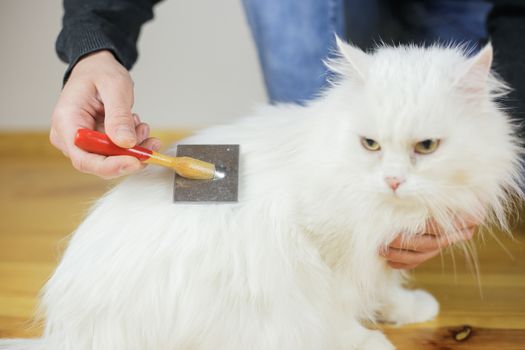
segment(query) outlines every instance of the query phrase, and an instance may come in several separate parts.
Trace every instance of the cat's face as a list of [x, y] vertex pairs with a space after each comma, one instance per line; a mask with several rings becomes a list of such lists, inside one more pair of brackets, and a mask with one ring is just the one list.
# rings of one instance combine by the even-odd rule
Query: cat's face
[[363, 197], [368, 195], [384, 203], [406, 207], [425, 206], [432, 212], [442, 214], [452, 210], [479, 213], [498, 204], [504, 197], [504, 188], [515, 186], [518, 167], [519, 152], [508, 117], [491, 101], [501, 87], [489, 73], [493, 50], [489, 46], [469, 60], [457, 49], [431, 48], [382, 48], [371, 56], [340, 42], [344, 62], [339, 62], [336, 69], [345, 76], [333, 95], [335, 117], [339, 126], [337, 139], [344, 140], [345, 163], [354, 173], [351, 180]]

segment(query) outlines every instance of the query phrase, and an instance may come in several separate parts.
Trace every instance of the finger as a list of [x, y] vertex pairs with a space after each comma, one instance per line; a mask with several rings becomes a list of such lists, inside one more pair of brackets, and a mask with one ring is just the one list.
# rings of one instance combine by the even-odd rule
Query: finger
[[472, 239], [477, 228], [478, 227], [467, 227], [449, 234], [444, 234], [440, 236], [436, 236], [437, 241], [440, 243], [440, 247], [443, 248], [454, 244]]
[[64, 91], [53, 111], [52, 118], [52, 123], [49, 137], [51, 143], [62, 151], [68, 154], [71, 147], [74, 141], [75, 135], [78, 129], [83, 128], [93, 129], [95, 125], [95, 121], [89, 113], [88, 108], [80, 107], [67, 99], [74, 100], [76, 99], [75, 91]]
[[434, 235], [425, 234], [423, 235], [419, 235], [408, 238], [402, 235], [400, 235], [390, 243], [389, 247], [397, 249], [409, 250], [418, 252], [422, 252], [431, 251], [442, 248], [443, 242]]
[[74, 144], [75, 135], [80, 128], [94, 129], [95, 125], [95, 121], [84, 111], [68, 107], [66, 108], [58, 108], [53, 115], [53, 126], [50, 135], [50, 141], [66, 154], [69, 157], [73, 149], [78, 149]]
[[430, 218], [432, 219], [427, 220], [425, 229], [425, 233], [431, 235], [439, 236], [445, 233], [443, 229], [434, 218]]
[[482, 222], [483, 221], [479, 219], [469, 215], [469, 216], [465, 215], [465, 216], [458, 217], [456, 218], [454, 223], [455, 227], [460, 229], [479, 226]]
[[[480, 220], [469, 216], [463, 217], [454, 219], [453, 225], [456, 229], [460, 231], [464, 229], [474, 229], [480, 224]], [[436, 236], [441, 236], [446, 235], [445, 230], [433, 219], [429, 219], [426, 224], [425, 233]]]
[[460, 231], [460, 235], [458, 241], [467, 241], [472, 239], [477, 228], [478, 227], [467, 227]]
[[98, 87], [101, 100], [104, 104], [105, 116], [105, 126], [106, 132], [110, 139], [119, 146], [127, 148], [133, 147], [137, 142], [137, 136], [135, 130], [135, 125], [131, 110], [133, 102], [133, 92], [131, 82], [124, 78], [109, 81], [111, 83], [105, 82]]
[[92, 174], [108, 179], [126, 175], [141, 169], [141, 164], [139, 160], [130, 156], [118, 156], [106, 157], [85, 152], [79, 149], [71, 151], [70, 152], [71, 159], [74, 167], [81, 172]]
[[[400, 235], [395, 240], [390, 243], [389, 248], [392, 248], [400, 250], [406, 250], [415, 252], [424, 253], [442, 249], [461, 241], [471, 240], [475, 231], [475, 228], [465, 228], [458, 233], [460, 234], [436, 236], [428, 234], [420, 235], [408, 238], [408, 239]], [[386, 256], [386, 252], [380, 255]]]
[[405, 250], [393, 249], [389, 249], [385, 257], [388, 261], [410, 265], [418, 265], [427, 260], [439, 254], [440, 250], [438, 249], [433, 251], [421, 253], [419, 252], [414, 252]]
[[454, 228], [458, 231], [469, 230], [474, 229], [478, 226], [479, 226], [480, 222], [479, 220], [470, 216], [461, 216], [455, 218], [453, 224]]
[[[159, 139], [155, 138], [147, 138], [147, 139], [143, 141], [140, 145], [142, 147], [149, 149], [153, 151], [157, 151], [160, 149], [161, 145], [161, 143]], [[146, 167], [147, 165], [146, 163], [142, 163], [142, 167]]]
[[141, 122], [139, 115], [136, 113], [132, 113], [133, 118], [134, 120], [135, 126], [138, 126]]
[[159, 139], [155, 138], [147, 138], [147, 139], [143, 141], [140, 145], [141, 146], [150, 149], [154, 151], [158, 151], [161, 147], [161, 143]]
[[67, 149], [65, 148], [63, 143], [58, 136], [55, 129], [53, 128], [51, 128], [49, 136], [49, 140], [52, 145], [56, 148], [60, 150], [66, 155], [67, 153]]
[[139, 144], [149, 137], [150, 129], [148, 124], [144, 123], [140, 123], [135, 127], [135, 131], [137, 136], [137, 144]]

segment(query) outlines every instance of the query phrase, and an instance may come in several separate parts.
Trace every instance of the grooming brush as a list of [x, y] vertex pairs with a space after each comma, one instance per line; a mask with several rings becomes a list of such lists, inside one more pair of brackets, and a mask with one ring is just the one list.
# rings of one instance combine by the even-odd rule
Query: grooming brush
[[123, 148], [116, 145], [105, 134], [88, 129], [79, 129], [75, 137], [75, 145], [88, 152], [108, 156], [125, 155], [134, 157], [145, 163], [159, 165], [173, 169], [176, 173], [175, 178], [174, 202], [233, 202], [237, 201], [239, 145], [177, 145], [177, 157], [165, 155], [139, 146], [128, 148]]

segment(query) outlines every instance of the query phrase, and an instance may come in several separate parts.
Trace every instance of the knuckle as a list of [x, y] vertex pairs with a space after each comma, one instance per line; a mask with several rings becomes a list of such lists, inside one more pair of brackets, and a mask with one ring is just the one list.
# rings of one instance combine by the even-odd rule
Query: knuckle
[[103, 161], [99, 164], [97, 171], [97, 175], [105, 179], [112, 179], [117, 178], [123, 174], [121, 169], [126, 165], [123, 165], [121, 160], [117, 158], [112, 157], [108, 157]]
[[128, 74], [123, 74], [122, 72], [118, 72], [118, 73], [114, 75], [113, 79], [115, 83], [115, 84], [127, 87], [131, 87], [133, 84]]
[[88, 163], [85, 159], [84, 157], [78, 157], [74, 159], [72, 159], [72, 163], [75, 169], [76, 169], [81, 172], [86, 173], [91, 173], [91, 170]]
[[112, 86], [118, 85], [119, 86], [132, 86], [133, 84], [131, 79], [127, 71], [115, 70], [114, 71], [108, 72], [102, 75], [100, 83], [107, 86], [109, 85]]
[[79, 158], [75, 158], [71, 160], [73, 167], [79, 171], [84, 172], [84, 162]]
[[68, 112], [66, 106], [62, 103], [57, 104], [57, 105], [53, 111], [51, 118], [52, 122], [53, 125], [69, 113]]
[[49, 135], [49, 142], [56, 148], [60, 148], [59, 146], [59, 142], [57, 138], [56, 133], [52, 128], [50, 132]]
[[[441, 240], [437, 246], [436, 245], [435, 249], [440, 249], [438, 250], [444, 249], [450, 246], [451, 244], [452, 243], [448, 240]], [[430, 246], [429, 251], [433, 249]]]
[[472, 239], [474, 235], [475, 229], [468, 229], [465, 234], [464, 236], [464, 240], [467, 241], [472, 240]]
[[120, 176], [119, 168], [116, 166], [111, 166], [109, 167], [105, 166], [107, 167], [102, 167], [99, 172], [99, 176], [107, 180], [116, 178]]
[[64, 151], [60, 142], [59, 142], [54, 138], [50, 137], [49, 142], [50, 140], [51, 145], [57, 149], [62, 151], [65, 155], [66, 154], [65, 149]]

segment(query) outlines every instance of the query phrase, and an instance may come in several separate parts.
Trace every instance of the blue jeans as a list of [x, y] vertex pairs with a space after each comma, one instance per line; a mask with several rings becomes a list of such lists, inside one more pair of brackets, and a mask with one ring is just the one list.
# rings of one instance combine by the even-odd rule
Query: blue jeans
[[431, 43], [436, 41], [449, 42], [466, 42], [476, 46], [485, 41], [487, 36], [485, 22], [491, 6], [487, 1], [480, 0], [282, 0], [243, 0], [245, 11], [257, 48], [269, 99], [273, 102], [289, 102], [302, 103], [315, 97], [327, 82], [327, 71], [322, 61], [334, 53], [334, 33], [364, 48], [372, 47], [375, 41]]

